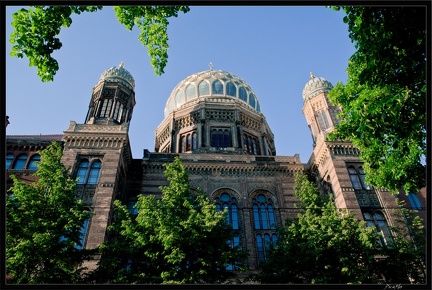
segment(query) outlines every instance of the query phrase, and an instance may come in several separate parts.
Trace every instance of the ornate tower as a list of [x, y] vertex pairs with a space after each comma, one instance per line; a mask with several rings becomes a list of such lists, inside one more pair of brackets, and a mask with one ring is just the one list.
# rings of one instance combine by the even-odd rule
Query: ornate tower
[[303, 92], [304, 105], [303, 110], [307, 123], [312, 133], [314, 150], [307, 166], [314, 175], [322, 192], [331, 194], [337, 207], [351, 210], [360, 219], [365, 219], [370, 226], [376, 226], [377, 230], [381, 235], [381, 243], [387, 243], [391, 241], [391, 233], [387, 225], [395, 225], [395, 215], [390, 209], [397, 208], [395, 199], [387, 190], [374, 188], [365, 182], [365, 174], [363, 170], [363, 163], [359, 157], [360, 151], [349, 141], [326, 141], [325, 137], [331, 132], [338, 123], [337, 114], [340, 110], [329, 102], [327, 94], [333, 87], [331, 83], [322, 77], [315, 77], [311, 72], [311, 78], [305, 86]]
[[[132, 159], [128, 134], [129, 123], [135, 103], [134, 80], [131, 74], [121, 65], [117, 67], [112, 67], [103, 72], [93, 91], [85, 123], [81, 124], [71, 121], [69, 127], [64, 133], [64, 150], [62, 160], [63, 164], [70, 169], [73, 176], [78, 178], [77, 191], [78, 196], [83, 199], [87, 207], [93, 214], [83, 230], [82, 241], [84, 247], [92, 249], [97, 247], [108, 238], [106, 230], [112, 216], [112, 204], [115, 199], [123, 198], [126, 191], [128, 172]], [[96, 265], [97, 259], [87, 266], [91, 271]]]
[[334, 127], [338, 122], [336, 115], [339, 110], [338, 108], [334, 106], [328, 101], [327, 94], [333, 87], [331, 83], [322, 77], [316, 77], [310, 72], [311, 79], [305, 86], [302, 94], [304, 102], [303, 113], [305, 115], [307, 123], [311, 132], [313, 140], [313, 145], [315, 146], [318, 140], [324, 140], [326, 135], [333, 130]]
[[123, 66], [123, 62], [117, 67], [112, 67], [103, 72], [97, 84], [93, 89], [88, 111], [85, 121], [86, 124], [123, 124], [127, 123], [131, 120], [133, 109], [135, 105], [135, 91], [134, 93], [135, 82], [132, 76]]

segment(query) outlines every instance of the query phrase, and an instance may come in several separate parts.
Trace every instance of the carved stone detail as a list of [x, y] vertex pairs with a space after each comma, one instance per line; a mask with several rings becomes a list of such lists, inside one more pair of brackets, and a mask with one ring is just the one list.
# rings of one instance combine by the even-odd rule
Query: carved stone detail
[[258, 121], [253, 119], [246, 115], [242, 114], [241, 113], [240, 119], [241, 117], [241, 125], [245, 127], [250, 128], [257, 131], [260, 131], [261, 125], [262, 124]]

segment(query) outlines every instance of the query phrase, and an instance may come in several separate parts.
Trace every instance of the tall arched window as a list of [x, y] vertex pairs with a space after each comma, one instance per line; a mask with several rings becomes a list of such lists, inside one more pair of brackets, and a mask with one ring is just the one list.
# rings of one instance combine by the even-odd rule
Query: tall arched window
[[86, 177], [88, 169], [89, 163], [87, 160], [82, 160], [79, 165], [78, 170], [76, 176], [78, 179], [77, 185], [78, 184], [85, 184], [86, 182]]
[[196, 88], [194, 84], [191, 84], [187, 87], [186, 92], [186, 96], [187, 100], [188, 100], [192, 99], [196, 97]]
[[[240, 213], [237, 199], [226, 191], [223, 191], [215, 197], [216, 211], [227, 210], [227, 215], [226, 219], [227, 223], [231, 225], [233, 232], [233, 236], [231, 240], [227, 241], [231, 247], [235, 247], [240, 246]], [[236, 265], [236, 261], [232, 261], [231, 263], [227, 265], [227, 270], [238, 270], [238, 267]]]
[[361, 166], [356, 167], [352, 165], [351, 164], [348, 168], [350, 179], [354, 188], [354, 189], [361, 190], [363, 189], [368, 190], [372, 189], [370, 185], [368, 185], [365, 181], [365, 174]]
[[75, 248], [79, 249], [83, 249], [85, 245], [87, 234], [89, 226], [90, 218], [87, 218], [84, 222], [80, 230], [80, 235], [79, 244], [77, 244]]
[[367, 226], [370, 227], [374, 227], [379, 236], [379, 238], [378, 242], [379, 246], [390, 245], [393, 241], [392, 235], [385, 217], [384, 216], [381, 212], [364, 212], [363, 215], [365, 221]]
[[15, 163], [14, 168], [15, 169], [19, 170], [24, 169], [27, 159], [27, 155], [26, 154], [23, 154], [19, 155]]
[[100, 161], [96, 161], [92, 163], [89, 174], [88, 179], [88, 184], [97, 184], [99, 177], [99, 175], [101, 167], [101, 163]]
[[252, 200], [253, 205], [254, 229], [276, 229], [275, 216], [274, 211], [271, 199], [266, 197], [264, 194], [260, 194]]
[[244, 87], [240, 87], [239, 90], [239, 98], [244, 101], [246, 102], [247, 100], [247, 93]]
[[253, 94], [251, 94], [253, 93], [249, 94], [249, 105], [254, 108], [255, 108], [255, 98]]
[[192, 149], [194, 150], [198, 148], [197, 140], [197, 136], [196, 132], [193, 132], [192, 135]]
[[6, 169], [10, 169], [9, 168], [13, 161], [14, 157], [14, 155], [12, 154], [7, 154], [6, 159]]
[[101, 168], [101, 161], [97, 160], [93, 162], [92, 163], [90, 167], [88, 166], [90, 165], [88, 160], [85, 159], [80, 162], [76, 176], [78, 180], [77, 184], [96, 184], [98, 183], [99, 175]]
[[218, 80], [217, 80], [212, 83], [212, 94], [223, 94], [223, 87], [222, 83]]
[[111, 99], [106, 99], [104, 100], [100, 114], [101, 117], [108, 117], [110, 116], [113, 100], [113, 99], [109, 98]]
[[38, 168], [38, 163], [40, 162], [41, 156], [38, 154], [36, 154], [32, 156], [29, 162], [28, 169], [31, 170], [37, 170]]
[[258, 263], [265, 260], [269, 249], [271, 244], [275, 243], [277, 239], [276, 230], [276, 222], [274, 209], [272, 200], [263, 193], [260, 193], [254, 198], [252, 200], [253, 222], [255, 231], [255, 240], [257, 253], [257, 257]]
[[236, 97], [236, 88], [234, 84], [230, 82], [228, 82], [226, 86], [226, 94], [230, 96]]
[[205, 95], [209, 95], [209, 85], [206, 81], [202, 81], [199, 85], [198, 88], [199, 96]]
[[326, 111], [324, 110], [320, 110], [322, 111], [317, 112], [317, 117], [321, 130], [323, 131], [327, 130], [330, 126], [328, 121]]

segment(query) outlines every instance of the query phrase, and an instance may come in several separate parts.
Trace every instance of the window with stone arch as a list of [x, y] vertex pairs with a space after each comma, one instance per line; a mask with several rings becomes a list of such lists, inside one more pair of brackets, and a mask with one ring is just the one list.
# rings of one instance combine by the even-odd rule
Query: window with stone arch
[[82, 159], [79, 163], [78, 169], [76, 174], [76, 178], [78, 178], [78, 180], [77, 184], [96, 184], [98, 183], [101, 167], [101, 161], [98, 159], [92, 160], [86, 159]]
[[257, 258], [258, 264], [261, 262], [266, 260], [266, 256], [272, 244], [274, 245], [277, 240], [276, 227], [277, 223], [276, 219], [275, 202], [272, 198], [271, 194], [266, 191], [256, 191], [252, 196], [251, 202], [252, 206], [252, 215], [254, 232], [256, 249]]
[[357, 164], [349, 164], [347, 169], [348, 169], [349, 176], [352, 184], [355, 190], [372, 190], [372, 187], [365, 182], [365, 173], [363, 170], [362, 166]]
[[[233, 235], [232, 239], [226, 242], [232, 247], [241, 247], [241, 239], [240, 237], [242, 229], [242, 219], [240, 207], [238, 194], [234, 191], [230, 189], [218, 189], [213, 195], [217, 211], [227, 210], [227, 214], [226, 221], [232, 227]], [[231, 263], [227, 265], [226, 270], [236, 270], [240, 269], [236, 265], [236, 261], [232, 261]]]
[[393, 244], [393, 238], [387, 221], [383, 212], [378, 210], [374, 211], [375, 210], [365, 210], [363, 213], [363, 217], [366, 223], [366, 226], [375, 228], [375, 229], [378, 234], [378, 239], [377, 243], [379, 247], [387, 246]]

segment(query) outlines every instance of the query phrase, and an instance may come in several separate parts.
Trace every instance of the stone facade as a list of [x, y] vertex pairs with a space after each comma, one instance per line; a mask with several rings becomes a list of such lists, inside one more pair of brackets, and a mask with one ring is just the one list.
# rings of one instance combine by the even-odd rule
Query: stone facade
[[[19, 155], [25, 152], [30, 155], [47, 146], [50, 140], [56, 140], [63, 145], [62, 163], [70, 169], [71, 175], [83, 178], [77, 185], [77, 193], [84, 201], [89, 210], [93, 212], [84, 242], [86, 248], [93, 249], [109, 238], [107, 227], [111, 222], [114, 200], [118, 199], [129, 205], [139, 195], [161, 195], [160, 186], [168, 184], [163, 172], [165, 163], [172, 162], [177, 155], [188, 170], [192, 188], [201, 188], [213, 201], [225, 194], [235, 201], [237, 208], [238, 229], [240, 244], [250, 252], [247, 264], [250, 272], [259, 270], [259, 259], [265, 259], [265, 249], [259, 247], [258, 239], [274, 237], [275, 226], [284, 225], [287, 218], [295, 218], [297, 214], [294, 204], [297, 200], [294, 195], [294, 177], [297, 172], [306, 171], [313, 174], [321, 191], [332, 195], [337, 208], [347, 208], [353, 211], [359, 219], [365, 219], [367, 213], [384, 215], [387, 225], [395, 225], [393, 213], [397, 208], [394, 197], [384, 190], [371, 188], [364, 183], [358, 149], [348, 142], [329, 142], [324, 139], [337, 123], [338, 108], [329, 103], [327, 96], [333, 85], [323, 78], [316, 78], [312, 75], [303, 92], [304, 105], [303, 112], [312, 135], [314, 150], [307, 164], [301, 163], [299, 156], [277, 156], [273, 134], [264, 116], [260, 111], [259, 100], [247, 83], [232, 74], [222, 71], [205, 71], [190, 76], [176, 86], [168, 99], [164, 119], [156, 130], [154, 152], [145, 149], [143, 159], [132, 159], [128, 131], [135, 102], [135, 81], [128, 71], [121, 66], [106, 70], [93, 90], [85, 123], [81, 125], [72, 120], [62, 135], [47, 136], [36, 138], [29, 136], [7, 136], [7, 155], [11, 157], [7, 174], [18, 173], [21, 178], [30, 182], [35, 180], [27, 168], [29, 160], [20, 170], [13, 169]], [[98, 174], [94, 181], [90, 176], [94, 164]], [[97, 259], [86, 265], [91, 271], [96, 265]], [[7, 177], [8, 187], [12, 184]]]

